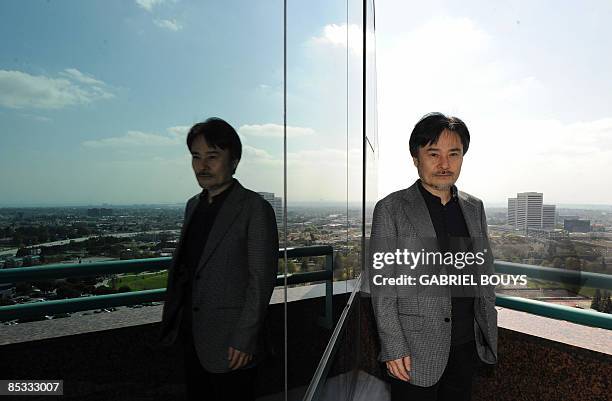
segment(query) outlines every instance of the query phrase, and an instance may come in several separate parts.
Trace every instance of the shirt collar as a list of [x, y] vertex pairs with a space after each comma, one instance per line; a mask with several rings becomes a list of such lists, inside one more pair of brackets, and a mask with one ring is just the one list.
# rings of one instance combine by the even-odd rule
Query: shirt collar
[[[214, 196], [211, 204], [218, 203], [216, 202], [222, 201], [226, 198], [233, 187], [235, 183], [235, 179], [232, 179], [232, 180], [229, 186], [222, 192]], [[207, 205], [208, 203], [208, 191], [207, 189], [203, 189], [199, 195], [199, 200], [204, 201]]]
[[[435, 201], [441, 204], [441, 198], [433, 194], [426, 189], [424, 187], [421, 182], [421, 181], [420, 177], [417, 181], [419, 185], [417, 185], [419, 189], [426, 201]], [[458, 199], [458, 191], [457, 187], [453, 184], [451, 188], [451, 197], [450, 201], [457, 201]]]

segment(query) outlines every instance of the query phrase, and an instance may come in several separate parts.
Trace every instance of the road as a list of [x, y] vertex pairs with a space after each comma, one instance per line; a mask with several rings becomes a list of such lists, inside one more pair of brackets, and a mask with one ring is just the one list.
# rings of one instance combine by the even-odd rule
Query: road
[[[114, 233], [110, 234], [94, 235], [50, 242], [32, 245], [25, 247], [28, 248], [34, 248], [42, 246], [51, 246], [64, 245], [68, 244], [72, 241], [77, 242], [82, 242], [87, 240], [91, 238], [104, 237], [115, 237], [119, 238], [126, 237], [132, 237], [141, 234], [147, 234], [167, 232], [177, 233], [181, 231], [178, 229], [173, 230], [157, 230], [136, 232], [124, 233]], [[7, 249], [9, 250], [0, 251], [0, 256], [15, 256], [19, 248]]]

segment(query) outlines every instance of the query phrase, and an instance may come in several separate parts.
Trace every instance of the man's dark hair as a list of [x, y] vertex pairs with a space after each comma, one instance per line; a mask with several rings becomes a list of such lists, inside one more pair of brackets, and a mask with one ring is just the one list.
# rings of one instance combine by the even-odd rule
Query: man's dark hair
[[413, 157], [418, 157], [418, 148], [437, 143], [439, 137], [444, 130], [448, 130], [457, 133], [461, 140], [463, 147], [463, 154], [466, 154], [469, 147], [470, 135], [466, 125], [462, 120], [456, 117], [448, 117], [438, 111], [424, 115], [415, 126], [411, 134], [409, 142], [410, 152]]
[[[228, 149], [232, 161], [241, 160], [242, 147], [240, 139], [237, 133], [233, 127], [223, 119], [215, 117], [211, 117], [203, 122], [196, 123], [189, 131], [187, 137], [187, 146], [191, 151], [191, 146], [195, 137], [201, 135], [210, 147], [217, 147], [224, 150]], [[235, 174], [235, 169], [233, 169], [232, 174]]]

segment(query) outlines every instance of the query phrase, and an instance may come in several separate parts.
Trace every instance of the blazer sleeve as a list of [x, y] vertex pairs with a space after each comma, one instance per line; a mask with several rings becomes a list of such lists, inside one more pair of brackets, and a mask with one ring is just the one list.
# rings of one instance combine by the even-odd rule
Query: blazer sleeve
[[[489, 327], [488, 340], [488, 344], [495, 358], [495, 363], [497, 363], [498, 347], [498, 328], [497, 311], [495, 308], [496, 297], [494, 285], [488, 284], [490, 285], [482, 286], [483, 298], [485, 302], [485, 310], [487, 317]], [[488, 275], [492, 275], [495, 273], [494, 264], [494, 258], [489, 239], [487, 221], [484, 206], [481, 200], [481, 219], [483, 238], [483, 246], [486, 250], [485, 260], [486, 264], [484, 274]]]
[[179, 293], [182, 283], [180, 280], [183, 272], [178, 269], [179, 247], [184, 235], [187, 216], [193, 206], [192, 202], [194, 198], [192, 198], [187, 201], [184, 212], [183, 224], [177, 245], [173, 253], [170, 265], [167, 272], [166, 290], [164, 296], [164, 303], [162, 313], [161, 323], [158, 337], [158, 341], [161, 345], [165, 345], [165, 336], [170, 329], [173, 322], [171, 320], [175, 318], [176, 306], [178, 302]]
[[[397, 291], [394, 286], [377, 286], [370, 281], [371, 295], [371, 300], [381, 345], [381, 351], [378, 359], [383, 362], [398, 359], [412, 354], [409, 345], [404, 336], [399, 316]], [[395, 265], [387, 265], [382, 269], [376, 271], [373, 267], [373, 252], [392, 251], [397, 247], [397, 234], [393, 217], [385, 203], [378, 202], [374, 209], [373, 216], [370, 243], [370, 252], [367, 264], [370, 280], [378, 274], [390, 277], [396, 277]]]
[[[491, 248], [490, 241], [488, 233], [488, 228], [486, 215], [483, 202], [481, 200], [480, 205], [481, 227], [483, 235], [482, 242], [483, 240], [482, 247], [486, 249], [485, 258], [485, 268], [482, 274], [489, 275], [494, 274], [494, 258], [493, 251]], [[484, 294], [486, 300], [495, 302], [495, 288], [492, 284], [484, 287]]]
[[230, 346], [241, 351], [254, 354], [257, 347], [257, 336], [263, 323], [266, 311], [274, 288], [278, 269], [278, 233], [274, 211], [270, 204], [262, 198], [258, 197], [251, 204], [247, 235], [248, 281], [244, 306], [230, 339]]

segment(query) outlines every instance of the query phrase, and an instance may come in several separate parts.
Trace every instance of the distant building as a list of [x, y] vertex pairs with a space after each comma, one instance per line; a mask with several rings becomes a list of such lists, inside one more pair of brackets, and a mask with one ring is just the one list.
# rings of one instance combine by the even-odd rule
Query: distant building
[[517, 194], [516, 198], [508, 198], [507, 224], [526, 234], [538, 232], [538, 230], [549, 231], [555, 229], [556, 219], [556, 205], [543, 205], [543, 193], [535, 192], [523, 192]]
[[258, 192], [258, 194], [262, 196], [265, 200], [269, 202], [273, 208], [275, 215], [278, 228], [281, 229], [282, 225], [283, 217], [283, 204], [282, 197], [276, 197], [274, 193], [264, 192]]
[[537, 229], [542, 228], [542, 216], [543, 194], [544, 193], [532, 192], [517, 193], [517, 229], [518, 229], [526, 233], [528, 228], [533, 228]]
[[564, 229], [569, 232], [581, 232], [585, 233], [591, 231], [590, 220], [570, 219], [564, 219]]
[[606, 225], [602, 224], [598, 224], [596, 223], [591, 225], [591, 231], [594, 232], [605, 232], [606, 230]]
[[548, 205], [544, 204], [542, 210], [542, 228], [545, 230], [552, 230], [555, 228], [556, 220], [556, 205]]
[[113, 214], [113, 209], [109, 208], [90, 208], [92, 209], [87, 209], [87, 214], [89, 217], [93, 217], [112, 216]]
[[517, 226], [517, 198], [508, 198], [508, 207], [507, 220], [507, 224], [512, 226], [515, 227]]

